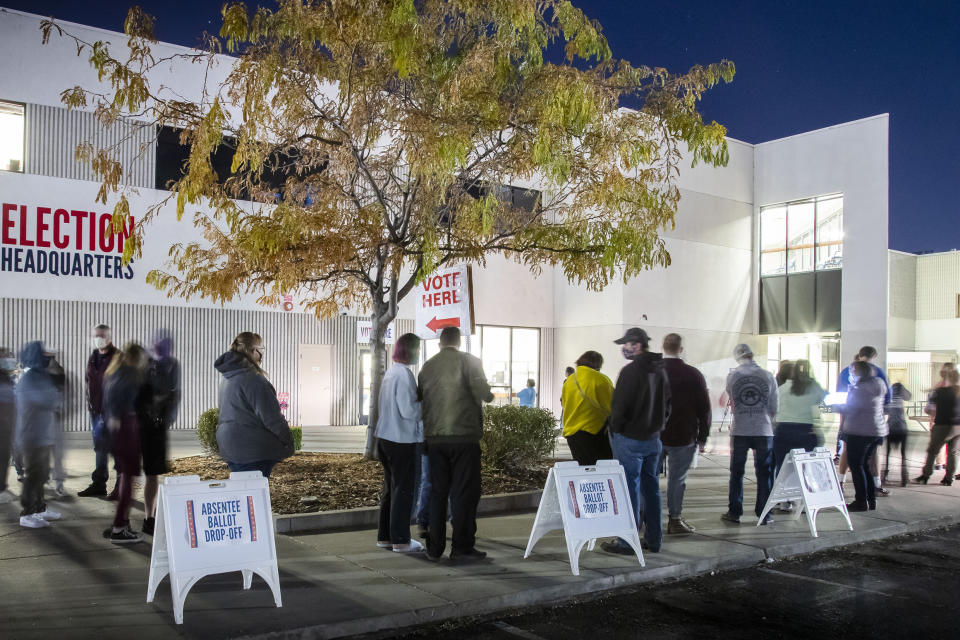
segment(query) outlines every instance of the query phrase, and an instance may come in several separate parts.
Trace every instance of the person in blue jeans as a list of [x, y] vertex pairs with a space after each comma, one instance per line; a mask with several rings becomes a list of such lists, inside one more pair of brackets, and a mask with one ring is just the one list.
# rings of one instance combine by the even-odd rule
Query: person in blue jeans
[[[614, 342], [620, 345], [625, 358], [632, 361], [620, 371], [612, 398], [610, 422], [611, 442], [614, 457], [623, 465], [638, 530], [643, 529], [642, 546], [652, 552], [659, 552], [662, 544], [661, 497], [657, 471], [662, 448], [660, 433], [665, 427], [671, 411], [671, 394], [661, 355], [648, 350], [649, 338], [644, 330], [635, 327], [627, 330], [623, 337]], [[623, 540], [619, 538], [601, 543], [602, 550], [613, 553], [634, 554], [633, 549]]]
[[[759, 517], [763, 510], [772, 489], [774, 468], [774, 456], [772, 419], [778, 411], [778, 397], [776, 380], [773, 375], [756, 364], [751, 347], [745, 344], [737, 344], [732, 355], [739, 365], [728, 374], [726, 392], [732, 405], [733, 423], [731, 429], [732, 451], [731, 455], [728, 509], [721, 517], [723, 521], [739, 524], [743, 511], [743, 480], [747, 454], [752, 449], [754, 453], [754, 465], [756, 474], [757, 490], [755, 513]], [[767, 525], [773, 521], [769, 513], [762, 523]]]

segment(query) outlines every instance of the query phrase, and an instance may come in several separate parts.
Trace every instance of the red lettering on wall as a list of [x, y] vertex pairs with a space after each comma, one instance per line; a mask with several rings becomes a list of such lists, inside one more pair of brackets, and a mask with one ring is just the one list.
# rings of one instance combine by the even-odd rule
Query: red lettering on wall
[[97, 249], [96, 242], [96, 228], [97, 216], [95, 212], [90, 211], [88, 220], [89, 226], [88, 247], [90, 251], [94, 251]]
[[65, 226], [69, 224], [69, 213], [64, 209], [57, 209], [54, 214], [53, 233], [53, 241], [56, 248], [61, 249], [65, 249], [69, 243], [69, 237], [61, 235], [60, 226], [62, 219]]
[[19, 238], [19, 244], [22, 246], [34, 246], [34, 241], [28, 238], [27, 237], [27, 205], [20, 205], [20, 215]]
[[49, 228], [49, 224], [45, 220], [46, 216], [51, 213], [51, 209], [48, 207], [38, 207], [37, 210], [36, 235], [36, 246], [41, 247], [50, 247], [50, 242], [46, 238], [46, 232]]
[[86, 211], [72, 210], [70, 214], [74, 217], [76, 232], [76, 237], [74, 240], [76, 250], [82, 250], [82, 238], [83, 230], [82, 225], [83, 219], [87, 217], [88, 213]]
[[104, 252], [109, 252], [113, 251], [115, 242], [111, 227], [112, 222], [112, 218], [111, 214], [102, 214], [99, 219], [99, 240], [100, 250]]
[[5, 203], [2, 206], [2, 244], [17, 244], [12, 232], [15, 224], [12, 214], [17, 208], [17, 204]]

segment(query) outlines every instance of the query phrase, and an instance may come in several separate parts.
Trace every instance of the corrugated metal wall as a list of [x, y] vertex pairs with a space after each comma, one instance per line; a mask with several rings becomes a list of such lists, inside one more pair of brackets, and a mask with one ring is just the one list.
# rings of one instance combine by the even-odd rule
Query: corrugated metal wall
[[26, 155], [24, 167], [26, 173], [48, 176], [91, 181], [95, 179], [89, 164], [76, 162], [75, 151], [79, 144], [89, 142], [97, 149], [110, 148], [127, 138], [123, 145], [118, 146], [119, 152], [118, 158], [124, 169], [122, 184], [137, 187], [155, 188], [155, 129], [151, 126], [144, 127], [136, 123], [118, 120], [108, 129], [104, 129], [97, 120], [93, 113], [35, 104], [26, 104]]
[[[183, 396], [179, 418], [174, 428], [189, 429], [194, 427], [201, 412], [217, 405], [217, 390], [220, 377], [213, 368], [213, 361], [227, 349], [234, 336], [241, 331], [254, 331], [262, 336], [267, 347], [264, 365], [277, 392], [290, 392], [290, 407], [286, 414], [293, 423], [298, 415], [297, 397], [299, 344], [333, 344], [332, 399], [332, 422], [336, 425], [349, 425], [358, 423], [360, 375], [360, 347], [356, 341], [356, 317], [345, 316], [319, 321], [311, 315], [277, 312], [41, 300], [2, 299], [0, 303], [3, 323], [0, 327], [0, 344], [17, 350], [29, 340], [42, 340], [56, 352], [67, 374], [64, 429], [68, 431], [88, 431], [84, 394], [84, 373], [87, 359], [92, 351], [91, 336], [93, 326], [102, 323], [112, 326], [117, 346], [132, 340], [147, 344], [159, 328], [169, 329], [175, 340], [174, 354], [182, 364]], [[397, 330], [401, 333], [412, 330], [412, 320], [397, 321]]]
[[539, 403], [540, 407], [552, 411], [559, 419], [560, 413], [560, 389], [557, 385], [558, 375], [562, 375], [555, 370], [554, 328], [540, 328], [540, 374]]

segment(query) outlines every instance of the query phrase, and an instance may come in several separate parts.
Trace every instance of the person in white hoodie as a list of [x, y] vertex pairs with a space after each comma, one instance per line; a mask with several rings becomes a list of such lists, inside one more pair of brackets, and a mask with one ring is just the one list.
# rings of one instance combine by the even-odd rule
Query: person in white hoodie
[[411, 513], [414, 501], [418, 447], [423, 441], [423, 430], [421, 404], [418, 399], [417, 382], [409, 366], [418, 361], [420, 339], [414, 334], [408, 333], [399, 337], [394, 348], [393, 364], [384, 375], [379, 392], [379, 414], [375, 434], [377, 438], [378, 455], [384, 470], [384, 483], [381, 497], [377, 547], [389, 548], [398, 553], [421, 552], [425, 547], [410, 536]]
[[847, 506], [849, 511], [858, 511], [875, 510], [877, 490], [874, 477], [867, 467], [868, 462], [888, 432], [888, 426], [883, 414], [887, 384], [875, 374], [870, 364], [862, 359], [851, 364], [850, 375], [850, 386], [845, 406], [841, 407], [844, 418], [843, 430], [845, 435], [848, 462], [855, 487], [855, 500]]

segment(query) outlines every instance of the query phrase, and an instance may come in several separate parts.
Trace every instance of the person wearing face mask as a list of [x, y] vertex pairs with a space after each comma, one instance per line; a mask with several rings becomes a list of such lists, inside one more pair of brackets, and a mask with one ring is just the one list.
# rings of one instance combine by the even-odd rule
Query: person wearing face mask
[[138, 411], [141, 451], [145, 476], [144, 497], [145, 517], [142, 529], [143, 533], [153, 536], [155, 525], [159, 476], [167, 472], [167, 456], [168, 428], [176, 420], [181, 395], [179, 362], [172, 356], [173, 340], [167, 331], [161, 331], [155, 337], [152, 347], [153, 355], [150, 359], [147, 367], [144, 397]]
[[49, 526], [50, 521], [60, 519], [61, 515], [48, 509], [44, 500], [43, 487], [49, 476], [51, 450], [55, 443], [56, 419], [55, 412], [60, 403], [60, 396], [48, 372], [49, 358], [45, 353], [42, 342], [30, 342], [21, 350], [20, 359], [25, 371], [16, 384], [15, 395], [17, 409], [16, 446], [23, 456], [25, 468], [25, 476], [22, 489], [20, 525], [27, 528], [40, 528]]
[[17, 366], [17, 361], [12, 352], [6, 348], [0, 348], [0, 504], [12, 503], [15, 498], [14, 494], [9, 491], [7, 481], [10, 460], [13, 453], [13, 442], [16, 420], [16, 411], [13, 376]]
[[[108, 495], [106, 488], [109, 475], [108, 468], [108, 461], [111, 445], [103, 413], [103, 399], [104, 375], [112, 360], [119, 350], [113, 345], [110, 327], [104, 324], [95, 326], [93, 338], [94, 349], [88, 360], [85, 374], [87, 407], [90, 416], [95, 456], [95, 468], [91, 476], [92, 483], [76, 495], [83, 497]], [[117, 487], [115, 486], [111, 497], [115, 498]]]
[[232, 471], [259, 471], [267, 478], [276, 464], [294, 454], [293, 438], [286, 420], [281, 411], [275, 390], [262, 367], [265, 348], [261, 336], [251, 332], [242, 332], [236, 336], [229, 350], [215, 361], [214, 366], [223, 376], [219, 391], [219, 420], [217, 430], [217, 441], [220, 454]]

